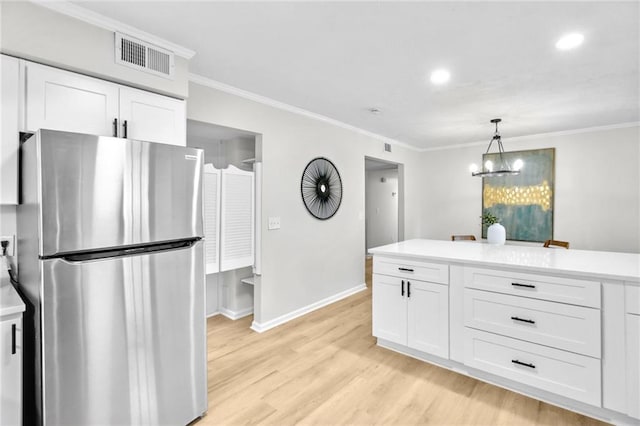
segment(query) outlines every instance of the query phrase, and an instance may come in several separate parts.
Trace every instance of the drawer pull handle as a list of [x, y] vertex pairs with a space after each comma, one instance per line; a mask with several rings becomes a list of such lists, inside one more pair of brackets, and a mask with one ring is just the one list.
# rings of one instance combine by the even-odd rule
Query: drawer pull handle
[[397, 268], [401, 271], [410, 272], [414, 272], [414, 269], [407, 268], [401, 267]]
[[535, 285], [527, 284], [518, 283], [512, 282], [511, 285], [516, 287], [533, 288], [535, 289], [536, 287]]
[[12, 324], [11, 331], [12, 339], [12, 343], [11, 347], [12, 347], [11, 353], [14, 354], [16, 354], [16, 324]]
[[518, 360], [512, 360], [512, 363], [517, 364], [519, 365], [528, 367], [534, 369], [536, 368], [534, 364], [522, 362]]
[[401, 296], [404, 296], [405, 290], [405, 282], [406, 281], [402, 280], [401, 289]]
[[530, 319], [523, 319], [515, 316], [511, 316], [512, 321], [513, 320], [522, 322], [531, 324], [535, 324], [535, 321]]

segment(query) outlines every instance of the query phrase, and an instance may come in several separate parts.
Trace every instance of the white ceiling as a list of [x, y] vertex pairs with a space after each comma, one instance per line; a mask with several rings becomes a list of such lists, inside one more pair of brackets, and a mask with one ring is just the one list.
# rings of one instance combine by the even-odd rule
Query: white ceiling
[[[322, 115], [423, 149], [489, 140], [494, 130], [489, 119], [502, 117], [501, 131], [503, 138], [640, 121], [640, 83], [639, 79], [640, 23], [639, 2], [478, 2], [151, 2], [108, 2], [80, 2], [84, 7], [196, 51], [190, 66], [190, 72]], [[584, 45], [572, 51], [559, 51], [553, 46], [560, 36], [573, 30], [584, 33]], [[436, 87], [429, 82], [429, 73], [439, 67], [449, 68], [452, 78], [446, 86]], [[383, 111], [375, 116], [367, 110], [373, 106]]]

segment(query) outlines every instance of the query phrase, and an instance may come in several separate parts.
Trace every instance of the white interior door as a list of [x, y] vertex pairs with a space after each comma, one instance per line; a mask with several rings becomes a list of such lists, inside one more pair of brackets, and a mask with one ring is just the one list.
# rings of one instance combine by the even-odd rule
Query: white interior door
[[240, 170], [232, 165], [227, 168], [222, 170], [221, 209], [221, 255], [220, 270], [225, 271], [254, 265], [254, 172]]
[[219, 272], [220, 268], [219, 264], [220, 260], [220, 218], [221, 176], [221, 170], [214, 168], [212, 164], [205, 164], [203, 181], [204, 185], [204, 223], [205, 245], [205, 254], [206, 274], [210, 274]]
[[26, 92], [25, 127], [27, 131], [34, 132], [41, 128], [90, 134], [104, 136], [115, 136], [114, 120], [118, 117], [118, 86], [105, 81], [33, 63], [26, 63]]
[[185, 101], [130, 88], [122, 87], [120, 91], [120, 136], [139, 140], [186, 146], [186, 105]]

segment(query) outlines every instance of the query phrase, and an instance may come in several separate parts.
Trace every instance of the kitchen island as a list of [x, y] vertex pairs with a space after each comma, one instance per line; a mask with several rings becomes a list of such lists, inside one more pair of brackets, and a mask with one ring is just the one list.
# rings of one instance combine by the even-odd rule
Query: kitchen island
[[639, 424], [640, 418], [640, 254], [557, 249], [512, 245], [497, 246], [476, 242], [457, 242], [430, 240], [410, 240], [373, 249], [373, 333], [379, 345], [583, 414], [619, 424]]

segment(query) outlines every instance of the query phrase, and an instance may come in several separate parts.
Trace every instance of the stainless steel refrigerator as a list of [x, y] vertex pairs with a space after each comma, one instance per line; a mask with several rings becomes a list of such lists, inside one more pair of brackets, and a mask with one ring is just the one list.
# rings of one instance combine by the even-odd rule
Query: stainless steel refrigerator
[[28, 300], [29, 311], [25, 323], [26, 424], [63, 425], [183, 425], [206, 413], [207, 406], [206, 334], [202, 208], [201, 194], [203, 154], [201, 150], [162, 144], [47, 130], [40, 130], [23, 144], [21, 150], [21, 203], [18, 208], [18, 266], [20, 289]]

